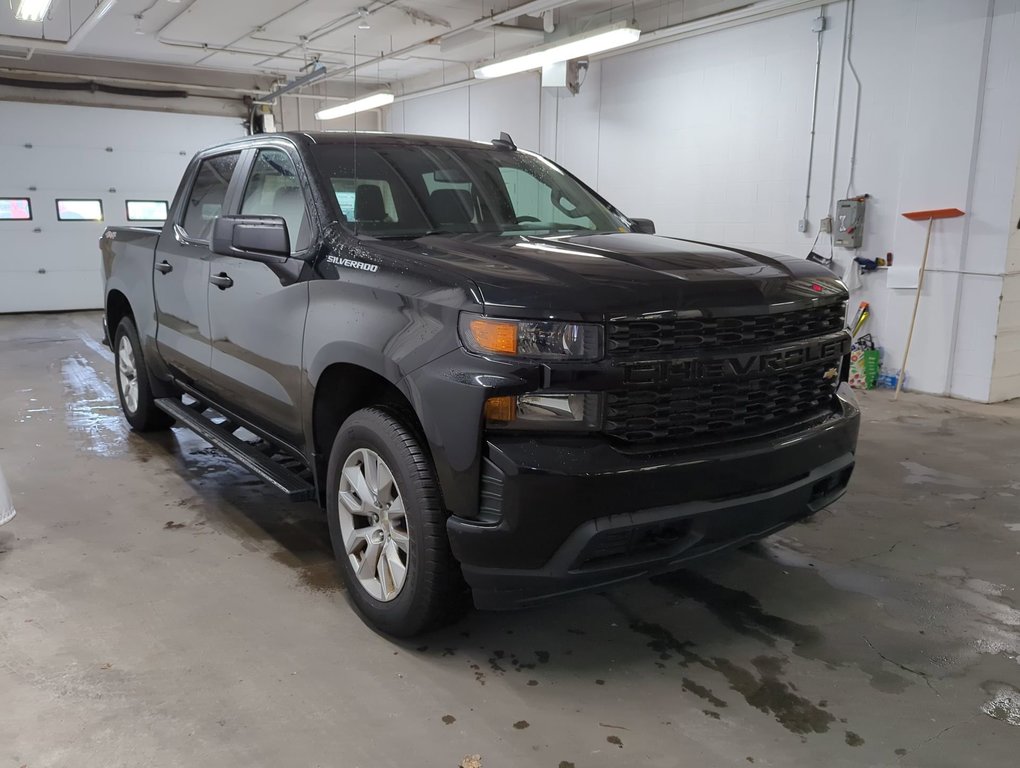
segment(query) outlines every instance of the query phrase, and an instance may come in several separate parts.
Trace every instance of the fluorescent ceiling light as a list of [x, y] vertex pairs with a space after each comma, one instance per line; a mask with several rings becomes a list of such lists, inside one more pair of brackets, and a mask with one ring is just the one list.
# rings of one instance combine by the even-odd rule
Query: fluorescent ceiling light
[[623, 21], [615, 24], [549, 44], [513, 58], [495, 62], [476, 68], [473, 75], [477, 78], [493, 78], [505, 76], [543, 67], [550, 64], [584, 57], [634, 43], [640, 38], [641, 32], [629, 22]]
[[45, 19], [53, 0], [20, 0], [18, 8], [15, 14], [15, 18], [22, 21], [41, 22]]
[[363, 111], [379, 108], [394, 103], [394, 94], [387, 92], [381, 92], [341, 105], [325, 109], [316, 113], [316, 119], [324, 121], [347, 116]]

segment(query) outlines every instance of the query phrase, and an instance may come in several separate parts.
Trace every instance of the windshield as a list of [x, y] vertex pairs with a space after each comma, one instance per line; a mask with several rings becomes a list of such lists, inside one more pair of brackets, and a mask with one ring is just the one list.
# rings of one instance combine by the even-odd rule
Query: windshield
[[351, 145], [318, 145], [312, 149], [317, 166], [331, 186], [346, 224], [360, 234], [383, 238], [413, 238], [435, 233], [447, 234], [484, 233], [515, 235], [619, 231], [627, 225], [579, 183], [543, 158], [519, 151], [433, 146], [362, 145], [356, 148]]

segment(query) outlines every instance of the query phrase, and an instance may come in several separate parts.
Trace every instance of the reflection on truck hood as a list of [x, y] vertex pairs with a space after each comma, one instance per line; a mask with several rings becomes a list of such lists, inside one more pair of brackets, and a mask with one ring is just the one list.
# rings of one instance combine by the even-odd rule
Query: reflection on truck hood
[[547, 237], [474, 235], [430, 236], [411, 241], [378, 243], [384, 251], [391, 250], [456, 269], [476, 283], [489, 313], [525, 311], [532, 316], [569, 311], [586, 318], [687, 309], [708, 310], [738, 307], [745, 310], [790, 301], [803, 301], [811, 295], [803, 290], [801, 281], [819, 280], [830, 285], [839, 285], [830, 271], [805, 260], [665, 237], [631, 233], [610, 233]]

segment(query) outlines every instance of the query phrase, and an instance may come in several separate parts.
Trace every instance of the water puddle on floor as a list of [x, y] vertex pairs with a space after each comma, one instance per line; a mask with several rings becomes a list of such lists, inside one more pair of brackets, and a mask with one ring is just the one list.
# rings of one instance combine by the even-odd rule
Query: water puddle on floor
[[1011, 725], [1020, 727], [1020, 690], [1008, 684], [1002, 683], [989, 683], [985, 684], [984, 688], [991, 697], [986, 703], [981, 706], [981, 711], [990, 717], [1000, 720]]
[[74, 355], [63, 360], [61, 366], [66, 402], [65, 419], [72, 433], [76, 434], [87, 451], [103, 456], [118, 456], [126, 453], [128, 430], [121, 416], [118, 396], [113, 386], [80, 355]]

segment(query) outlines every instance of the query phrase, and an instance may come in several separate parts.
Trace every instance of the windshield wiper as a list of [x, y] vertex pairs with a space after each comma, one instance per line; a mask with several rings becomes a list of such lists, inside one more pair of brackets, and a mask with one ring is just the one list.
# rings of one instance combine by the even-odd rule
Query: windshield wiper
[[469, 234], [464, 232], [457, 232], [446, 230], [437, 229], [423, 232], [399, 234], [381, 235], [370, 235], [378, 239], [385, 240], [411, 240], [429, 236], [447, 236], [465, 234]]

